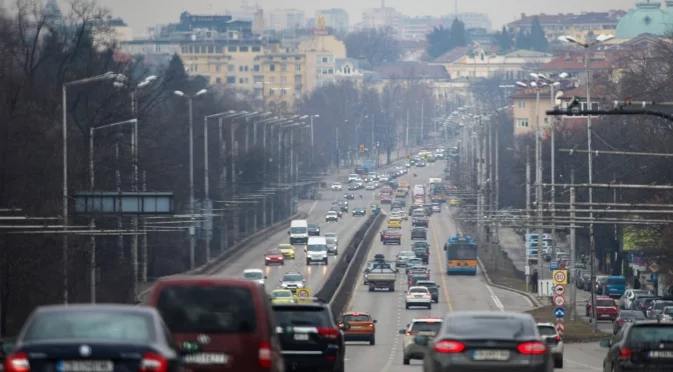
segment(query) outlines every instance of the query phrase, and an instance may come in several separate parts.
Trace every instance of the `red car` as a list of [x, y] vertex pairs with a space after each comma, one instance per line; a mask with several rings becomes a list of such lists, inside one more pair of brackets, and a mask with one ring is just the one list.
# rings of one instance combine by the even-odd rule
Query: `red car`
[[[613, 321], [617, 319], [618, 315], [618, 308], [615, 300], [609, 297], [605, 296], [596, 296], [596, 314], [597, 320], [608, 320]], [[592, 315], [592, 310], [593, 302], [589, 300], [586, 305], [586, 316], [591, 317]]]
[[265, 252], [265, 265], [267, 266], [271, 264], [277, 264], [284, 265], [284, 256], [280, 250], [278, 249], [271, 249]]

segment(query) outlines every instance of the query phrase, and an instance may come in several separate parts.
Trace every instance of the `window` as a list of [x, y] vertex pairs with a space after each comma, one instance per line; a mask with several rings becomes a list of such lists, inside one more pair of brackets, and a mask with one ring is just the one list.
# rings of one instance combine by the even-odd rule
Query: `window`
[[295, 64], [295, 70], [296, 72], [300, 72], [301, 70], [301, 64]]
[[286, 84], [287, 82], [287, 78], [286, 76], [282, 76], [280, 79], [280, 83], [282, 84]]
[[516, 126], [520, 128], [526, 128], [529, 126], [527, 118], [519, 118], [517, 119], [516, 120]]
[[235, 52], [237, 51], [237, 47], [233, 46], [230, 46], [227, 48], [228, 52]]
[[236, 77], [234, 76], [228, 76], [227, 79], [227, 84], [235, 84], [236, 82]]
[[254, 76], [254, 82], [257, 83], [263, 83], [264, 79], [264, 77], [259, 75], [255, 75], [257, 76]]
[[223, 47], [221, 46], [216, 46], [215, 49], [215, 53], [221, 54], [222, 52], [223, 54]]
[[232, 72], [235, 71], [235, 66], [233, 65], [228, 65], [228, 71]]
[[369, 315], [361, 314], [356, 314], [358, 315], [352, 314], [347, 314], [349, 315], [344, 315], [342, 320], [344, 323], [349, 322], [370, 322], [371, 320], [370, 316]]
[[209, 46], [208, 47], [208, 52], [209, 54], [213, 54], [215, 50], [214, 48], [215, 47], [211, 45]]
[[239, 84], [243, 84], [244, 83], [244, 79], [243, 78], [239, 78]]
[[24, 341], [61, 340], [100, 340], [140, 342], [150, 342], [156, 338], [151, 317], [147, 314], [128, 312], [120, 312], [96, 310], [69, 310], [65, 312], [53, 312], [38, 314], [30, 323], [24, 337]]
[[526, 102], [524, 101], [519, 101], [518, 104], [518, 108], [521, 109], [525, 109], [526, 107]]
[[189, 48], [185, 46], [184, 45], [181, 49], [183, 54], [189, 53], [188, 52]]
[[302, 75], [295, 75], [295, 85], [302, 85]]
[[261, 88], [255, 88], [254, 91], [254, 95], [257, 97], [261, 97], [263, 93], [263, 89]]
[[329, 314], [323, 307], [291, 306], [285, 305], [281, 307], [274, 308], [274, 317], [277, 325], [280, 327], [309, 325], [313, 327], [332, 327], [332, 318], [331, 320]]
[[287, 89], [283, 88], [281, 90], [281, 95], [283, 96], [287, 95]]
[[317, 56], [316, 58], [316, 62], [319, 63], [331, 63], [333, 62], [333, 58], [332, 56], [328, 56], [325, 55], [321, 56]]
[[269, 82], [275, 84], [276, 80], [276, 77], [275, 76], [271, 76], [270, 78], [269, 76]]
[[221, 82], [221, 78], [217, 77], [216, 80], [216, 84], [221, 84], [222, 80]]
[[219, 334], [252, 333], [256, 328], [256, 311], [252, 294], [249, 289], [243, 287], [227, 286], [186, 286], [165, 287], [161, 292], [156, 307], [172, 333], [215, 333]]
[[275, 92], [274, 88], [271, 88], [269, 91], [269, 96], [274, 96], [274, 92]]
[[281, 72], [287, 72], [287, 64], [283, 63], [282, 65], [281, 63]]
[[220, 72], [221, 70], [221, 66], [220, 64], [216, 64], [216, 72]]
[[410, 330], [413, 332], [432, 332], [436, 334], [439, 330], [441, 328], [442, 322], [440, 321], [426, 322], [420, 321], [422, 322], [413, 322]]
[[249, 71], [249, 66], [245, 65], [247, 66], [244, 66], [244, 71], [247, 72]]
[[241, 46], [239, 49], [240, 52], [247, 52], [249, 51], [249, 47], [245, 46]]
[[300, 98], [302, 94], [302, 90], [301, 87], [295, 87], [294, 94], [296, 98]]
[[270, 64], [269, 67], [269, 71], [274, 72], [275, 70], [275, 66], [274, 64]]
[[252, 52], [260, 52], [261, 48], [262, 47], [257, 46], [253, 46], [251, 49]]
[[260, 65], [254, 65], [253, 67], [253, 71], [255, 72], [259, 72], [260, 70]]
[[239, 72], [243, 72], [244, 70], [244, 66], [240, 65], [242, 66], [239, 66]]
[[[591, 106], [590, 110], [598, 110], [599, 108], [599, 106], [597, 102], [591, 102]], [[587, 110], [587, 102], [582, 102], [581, 105], [581, 110]]]
[[329, 68], [327, 73], [329, 74], [333, 74], [334, 72], [332, 68]]

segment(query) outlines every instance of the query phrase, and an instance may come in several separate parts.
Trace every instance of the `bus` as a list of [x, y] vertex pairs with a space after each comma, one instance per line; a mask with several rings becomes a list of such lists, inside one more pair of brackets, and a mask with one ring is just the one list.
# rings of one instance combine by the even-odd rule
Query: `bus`
[[448, 243], [444, 247], [447, 259], [447, 275], [472, 275], [476, 276], [477, 272], [477, 245], [473, 237], [457, 235], [449, 239]]
[[375, 167], [373, 164], [365, 163], [366, 164], [357, 165], [355, 169], [355, 173], [363, 177], [367, 176], [370, 173], [374, 171]]

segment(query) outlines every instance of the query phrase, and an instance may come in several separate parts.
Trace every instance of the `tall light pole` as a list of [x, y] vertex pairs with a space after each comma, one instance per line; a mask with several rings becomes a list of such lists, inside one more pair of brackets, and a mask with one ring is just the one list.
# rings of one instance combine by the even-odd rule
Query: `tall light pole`
[[125, 81], [126, 77], [122, 74], [117, 74], [112, 72], [108, 72], [100, 75], [68, 82], [62, 84], [62, 139], [63, 183], [62, 187], [63, 215], [63, 228], [64, 232], [63, 236], [62, 255], [63, 295], [63, 301], [66, 305], [69, 301], [68, 278], [68, 263], [69, 259], [68, 250], [68, 197], [68, 155], [67, 116], [67, 88], [73, 86], [86, 84], [101, 81], [115, 80], [120, 81]]
[[190, 193], [189, 206], [191, 217], [191, 221], [192, 223], [189, 229], [190, 251], [190, 269], [194, 269], [195, 265], [195, 246], [194, 207], [194, 174], [193, 131], [193, 103], [192, 105], [193, 98], [200, 96], [208, 92], [206, 89], [202, 89], [193, 95], [188, 95], [180, 91], [174, 91], [174, 95], [188, 99], [189, 113], [189, 159], [190, 187], [189, 185]]
[[[584, 48], [585, 58], [586, 88], [587, 111], [591, 109], [590, 80], [591, 82], [589, 55], [589, 49], [595, 46], [614, 38], [614, 35], [599, 35], [593, 42], [587, 43], [583, 43], [571, 36], [560, 36], [558, 39], [563, 42], [572, 43]], [[592, 130], [591, 115], [587, 115], [587, 131], [588, 161], [588, 183], [592, 184], [593, 175], [592, 146]], [[590, 275], [593, 279], [595, 260], [595, 243], [594, 224], [590, 223]], [[589, 205], [590, 212], [589, 216], [591, 221], [593, 221], [593, 189], [589, 188]], [[592, 323], [593, 332], [597, 332], [596, 310], [596, 306], [592, 306], [592, 316], [594, 320]], [[592, 284], [591, 289], [591, 297], [595, 298], [594, 286]]]

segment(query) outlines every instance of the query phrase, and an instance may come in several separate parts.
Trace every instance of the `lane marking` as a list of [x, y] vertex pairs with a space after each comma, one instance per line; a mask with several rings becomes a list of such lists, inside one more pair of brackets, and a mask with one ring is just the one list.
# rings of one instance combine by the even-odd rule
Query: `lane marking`
[[444, 295], [448, 308], [449, 312], [453, 312], [453, 308], [448, 290], [448, 287], [446, 279], [446, 271], [443, 262], [446, 262], [443, 258], [442, 251], [439, 250], [439, 246], [437, 237], [436, 232], [437, 229], [433, 227], [427, 229], [431, 231], [431, 235], [432, 233], [435, 249], [435, 253], [438, 258], [437, 263], [439, 270], [440, 279], [442, 283], [443, 291]]
[[572, 360], [566, 359], [564, 357], [564, 361], [571, 363], [581, 367], [597, 371], [602, 371], [603, 369], [598, 367], [592, 366], [582, 363], [577, 362]]
[[495, 294], [490, 286], [486, 285], [486, 287], [490, 295], [492, 300], [501, 312], [504, 312], [505, 310], [503, 305], [499, 299]]
[[316, 200], [312, 205], [307, 214], [310, 215], [314, 210], [318, 203], [318, 200]]

